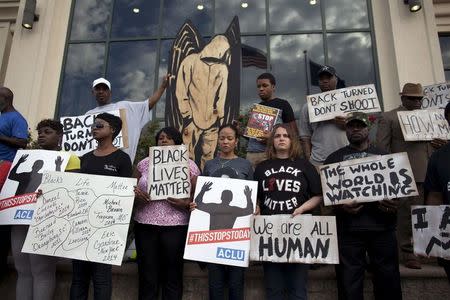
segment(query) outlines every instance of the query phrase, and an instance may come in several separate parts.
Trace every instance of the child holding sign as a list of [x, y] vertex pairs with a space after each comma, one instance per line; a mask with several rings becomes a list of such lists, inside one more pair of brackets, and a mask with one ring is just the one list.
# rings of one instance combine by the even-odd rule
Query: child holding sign
[[[135, 237], [139, 279], [139, 299], [156, 299], [158, 294], [159, 286], [162, 285], [162, 299], [181, 299], [183, 291], [183, 255], [189, 217], [189, 204], [192, 198], [181, 199], [151, 200], [148, 193], [149, 189], [147, 181], [149, 170], [150, 158], [145, 158], [138, 163], [136, 175], [138, 179], [138, 185], [135, 189], [136, 197], [136, 208], [134, 218], [135, 222]], [[156, 135], [156, 142], [158, 146], [182, 145], [182, 137], [178, 130], [172, 127], [167, 127], [160, 130]], [[189, 171], [192, 185], [193, 186], [200, 171], [194, 162], [189, 159]], [[190, 191], [195, 191], [192, 186]]]
[[[300, 158], [300, 145], [297, 136], [291, 128], [284, 124], [278, 124], [274, 129], [268, 141], [267, 152], [268, 160], [263, 161], [256, 167], [254, 177], [258, 182], [258, 202], [261, 215], [271, 215], [290, 214], [294, 216], [310, 211], [319, 205], [322, 200], [320, 178], [315, 168], [309, 161]], [[307, 277], [308, 265], [296, 263], [280, 263], [264, 262], [263, 265], [267, 299], [282, 299], [285, 291], [290, 299], [307, 299]]]

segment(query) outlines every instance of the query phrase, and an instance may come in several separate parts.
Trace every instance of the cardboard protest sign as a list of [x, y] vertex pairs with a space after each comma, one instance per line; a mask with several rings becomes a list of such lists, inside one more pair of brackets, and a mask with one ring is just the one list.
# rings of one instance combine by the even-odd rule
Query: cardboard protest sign
[[254, 104], [252, 108], [249, 113], [249, 118], [245, 129], [244, 136], [252, 138], [259, 138], [265, 135], [265, 132], [271, 132], [273, 127], [276, 123], [279, 116], [281, 116], [281, 110], [276, 108], [266, 106], [259, 104]]
[[[85, 115], [77, 116], [71, 116], [61, 117], [60, 121], [63, 125], [63, 135], [62, 146], [63, 150], [72, 152], [78, 156], [81, 156], [93, 150], [97, 147], [97, 142], [93, 139], [91, 127], [95, 118], [100, 113]], [[128, 148], [128, 132], [126, 120], [126, 110], [122, 109], [120, 110], [107, 111], [109, 113], [118, 116], [122, 119], [122, 129], [113, 142], [114, 146], [121, 148]]]
[[36, 192], [41, 182], [43, 171], [64, 171], [70, 158], [70, 153], [57, 151], [41, 150], [18, 150], [12, 164], [7, 178], [0, 194], [0, 224], [30, 224], [33, 215], [36, 198]]
[[423, 91], [425, 95], [422, 102], [422, 109], [427, 109], [444, 108], [450, 100], [450, 86], [446, 83], [442, 83], [438, 84], [430, 85], [423, 87]]
[[148, 184], [150, 199], [153, 200], [158, 200], [167, 199], [167, 197], [180, 198], [185, 198], [190, 196], [191, 188], [189, 166], [189, 153], [185, 145], [177, 145], [175, 146], [166, 146], [150, 147], [149, 162]]
[[121, 265], [126, 243], [128, 228], [131, 216], [134, 199], [134, 185], [136, 185], [136, 179], [128, 178], [71, 173], [45, 172], [42, 181], [40, 188], [43, 192], [42, 196], [38, 198], [35, 213], [22, 249], [25, 253], [55, 256], [115, 265]]
[[185, 259], [228, 265], [247, 267], [248, 265], [250, 241], [250, 220], [256, 206], [257, 182], [236, 179], [198, 176], [197, 181], [195, 195], [195, 202], [198, 206], [191, 214], [188, 230], [184, 255]]
[[338, 116], [345, 116], [347, 113], [357, 111], [362, 111], [367, 113], [380, 112], [381, 109], [376, 90], [373, 84], [365, 85], [344, 88], [307, 96], [309, 118], [311, 123], [333, 119]]
[[300, 215], [293, 218], [289, 215], [273, 215], [269, 216], [253, 216], [251, 227], [251, 237], [250, 260], [255, 261], [265, 261], [281, 263], [304, 263], [311, 264], [315, 263], [338, 264], [339, 260], [337, 239], [336, 220], [334, 216], [322, 216]]
[[411, 210], [412, 216], [412, 228], [414, 244], [414, 254], [419, 255], [438, 257], [450, 259], [450, 205], [441, 205], [439, 206], [412, 206]]
[[325, 165], [320, 167], [320, 174], [325, 205], [333, 205], [349, 203], [354, 201], [359, 202], [370, 202], [418, 195], [417, 188], [406, 151], [388, 155], [375, 155], [362, 158], [348, 160], [333, 164]]
[[450, 130], [449, 125], [444, 115], [444, 109], [427, 109], [425, 110], [399, 111], [397, 113], [403, 136], [405, 141], [427, 141], [437, 138], [446, 140], [450, 139]]

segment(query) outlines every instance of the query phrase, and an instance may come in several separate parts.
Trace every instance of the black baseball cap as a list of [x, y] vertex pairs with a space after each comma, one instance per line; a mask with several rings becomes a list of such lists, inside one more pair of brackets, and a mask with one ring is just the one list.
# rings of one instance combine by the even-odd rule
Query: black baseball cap
[[320, 76], [325, 73], [330, 74], [328, 75], [334, 76], [336, 75], [336, 71], [334, 67], [328, 66], [324, 66], [318, 71], [317, 75]]

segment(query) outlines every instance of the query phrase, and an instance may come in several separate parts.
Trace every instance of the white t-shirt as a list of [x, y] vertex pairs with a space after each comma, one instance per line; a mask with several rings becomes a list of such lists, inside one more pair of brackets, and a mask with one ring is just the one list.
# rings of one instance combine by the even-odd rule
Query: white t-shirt
[[141, 131], [144, 126], [151, 120], [151, 116], [149, 108], [148, 99], [144, 101], [135, 102], [129, 101], [122, 101], [108, 104], [103, 106], [99, 106], [86, 112], [86, 114], [93, 114], [105, 112], [122, 109], [126, 109], [126, 118], [128, 130], [128, 141], [129, 147], [122, 150], [130, 156], [132, 162], [133, 162], [136, 154], [138, 144]]

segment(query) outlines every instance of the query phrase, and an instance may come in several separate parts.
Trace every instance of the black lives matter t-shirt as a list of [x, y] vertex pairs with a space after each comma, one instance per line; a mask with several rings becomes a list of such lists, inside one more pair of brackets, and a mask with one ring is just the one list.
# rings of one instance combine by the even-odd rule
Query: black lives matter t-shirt
[[433, 153], [429, 161], [425, 181], [424, 187], [427, 192], [439, 192], [443, 194], [443, 204], [450, 205], [450, 143], [449, 143]]
[[[337, 225], [339, 231], [377, 231], [395, 228], [396, 220], [396, 214], [383, 212], [378, 207], [378, 202], [371, 202], [367, 203], [362, 203], [363, 206], [357, 214], [349, 214], [340, 209], [336, 209]], [[350, 146], [346, 146], [334, 152], [328, 156], [324, 163], [326, 165], [340, 162], [348, 160], [363, 158], [374, 155], [385, 155], [389, 153], [375, 147], [371, 146], [363, 152]]]
[[95, 156], [93, 151], [87, 153], [80, 158], [80, 173], [99, 175], [113, 176], [118, 177], [132, 177], [132, 164], [130, 158], [126, 153], [119, 149], [114, 152], [108, 155], [104, 156]]
[[302, 159], [295, 160], [285, 159], [271, 159], [262, 162], [255, 168], [254, 179], [258, 181], [258, 195], [259, 203], [262, 215], [290, 214], [313, 196], [321, 195], [321, 189], [320, 178], [316, 169], [309, 161]]

